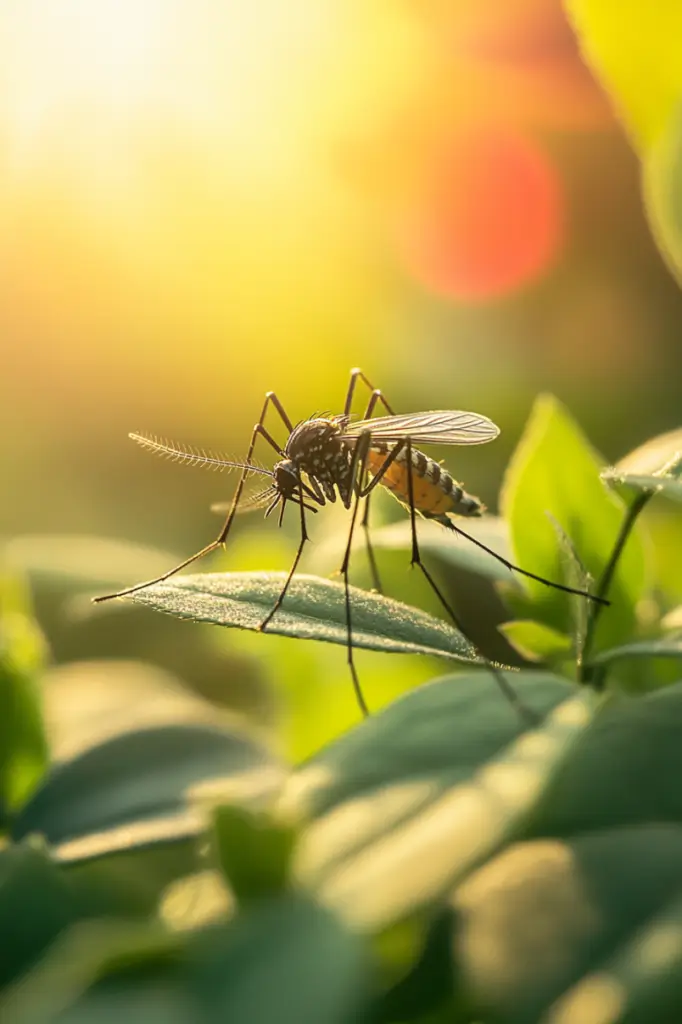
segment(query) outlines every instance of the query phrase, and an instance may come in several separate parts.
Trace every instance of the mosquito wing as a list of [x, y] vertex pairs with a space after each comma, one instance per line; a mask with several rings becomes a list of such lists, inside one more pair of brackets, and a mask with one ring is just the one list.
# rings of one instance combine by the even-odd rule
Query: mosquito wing
[[461, 411], [441, 411], [443, 410], [382, 417], [349, 423], [344, 429], [342, 436], [344, 440], [352, 441], [368, 430], [373, 440], [389, 443], [398, 441], [408, 437], [413, 441], [420, 443], [463, 445], [483, 444], [493, 440], [500, 434], [499, 428], [489, 419], [476, 413]]
[[[277, 491], [273, 486], [256, 493], [242, 497], [237, 509], [237, 513], [240, 514], [269, 506], [277, 496]], [[217, 514], [227, 515], [230, 510], [232, 505], [232, 501], [225, 501], [211, 504], [210, 511]]]

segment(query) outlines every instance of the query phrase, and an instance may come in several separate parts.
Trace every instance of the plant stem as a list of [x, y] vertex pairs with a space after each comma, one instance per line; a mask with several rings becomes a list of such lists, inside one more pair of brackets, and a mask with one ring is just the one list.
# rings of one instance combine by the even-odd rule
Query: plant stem
[[[619, 561], [630, 534], [639, 515], [649, 501], [653, 497], [654, 491], [646, 491], [637, 495], [627, 510], [611, 554], [598, 584], [596, 592], [598, 597], [605, 598], [610, 588]], [[582, 653], [582, 663], [580, 669], [580, 680], [583, 684], [592, 682], [592, 668], [589, 664], [589, 656], [594, 639], [597, 624], [604, 605], [595, 602], [592, 606], [588, 619]]]

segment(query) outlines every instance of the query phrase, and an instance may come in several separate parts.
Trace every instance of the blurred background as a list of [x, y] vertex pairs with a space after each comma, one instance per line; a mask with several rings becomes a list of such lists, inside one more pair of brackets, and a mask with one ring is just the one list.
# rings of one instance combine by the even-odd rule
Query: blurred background
[[[283, 744], [298, 757], [356, 718], [341, 649], [215, 630], [166, 620], [135, 608], [86, 617], [65, 577], [132, 583], [171, 564], [159, 553], [86, 541], [97, 536], [187, 555], [212, 539], [220, 525], [207, 506], [230, 495], [229, 479], [155, 460], [127, 440], [128, 430], [146, 431], [238, 455], [243, 452], [266, 390], [275, 389], [295, 421], [318, 410], [340, 411], [350, 368], [359, 364], [399, 411], [466, 407], [487, 414], [503, 428], [496, 445], [447, 455], [453, 473], [494, 510], [501, 476], [537, 392], [550, 390], [566, 402], [609, 462], [653, 434], [679, 425], [682, 298], [651, 242], [639, 195], [638, 164], [605, 97], [580, 58], [559, 0], [170, 0], [23, 0], [0, 5], [0, 304], [3, 500], [0, 530], [34, 574], [36, 599], [56, 663], [78, 659], [140, 659], [163, 667], [216, 699], [242, 707], [265, 722], [282, 721]], [[293, 553], [296, 522], [281, 531], [255, 513], [242, 519], [230, 555], [212, 562], [232, 569], [283, 568]], [[424, 659], [359, 656], [372, 706], [434, 674]], [[314, 522], [320, 550], [339, 530], [332, 511]], [[308, 569], [330, 572], [312, 552]], [[417, 584], [400, 595], [422, 603]]]

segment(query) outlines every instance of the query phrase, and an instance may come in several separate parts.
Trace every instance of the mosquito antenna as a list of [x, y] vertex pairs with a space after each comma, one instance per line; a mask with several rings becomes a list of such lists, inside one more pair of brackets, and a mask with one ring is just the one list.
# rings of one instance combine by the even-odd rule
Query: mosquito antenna
[[189, 465], [196, 465], [207, 466], [218, 471], [227, 468], [246, 469], [252, 472], [273, 477], [273, 473], [265, 468], [256, 464], [234, 461], [219, 453], [214, 452], [188, 446], [180, 446], [167, 440], [150, 435], [144, 435], [136, 433], [131, 433], [127, 435], [145, 449], [177, 462]]
[[574, 588], [548, 580], [529, 571], [525, 570], [514, 564], [473, 536], [467, 533], [451, 522], [450, 527], [454, 532], [465, 538], [481, 549], [485, 551], [510, 570], [557, 590], [583, 597], [605, 606], [610, 606], [611, 602], [607, 599], [583, 590]]

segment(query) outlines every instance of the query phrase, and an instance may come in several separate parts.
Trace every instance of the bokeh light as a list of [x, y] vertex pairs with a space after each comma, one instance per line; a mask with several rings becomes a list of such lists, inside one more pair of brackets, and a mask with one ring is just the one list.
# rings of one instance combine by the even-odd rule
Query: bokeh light
[[564, 215], [561, 192], [556, 172], [540, 149], [528, 141], [495, 126], [481, 125], [462, 131], [431, 157], [419, 205], [404, 214], [405, 222], [399, 226], [400, 244], [406, 263], [416, 279], [435, 292], [466, 300], [493, 298], [517, 288], [547, 269], [561, 247]]

